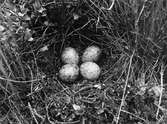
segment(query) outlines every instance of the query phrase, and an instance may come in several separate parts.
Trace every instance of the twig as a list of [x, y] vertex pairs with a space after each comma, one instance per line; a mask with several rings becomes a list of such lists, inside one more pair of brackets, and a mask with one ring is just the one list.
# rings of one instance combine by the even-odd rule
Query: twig
[[68, 34], [67, 35], [66, 37], [68, 37], [73, 34], [73, 33], [78, 31], [82, 29], [88, 25], [91, 21], [96, 21], [94, 19], [90, 19], [89, 21], [82, 26], [76, 29]]
[[146, 122], [146, 120], [132, 113], [125, 110], [122, 110], [120, 111], [128, 114], [141, 120], [145, 122]]
[[141, 10], [138, 17], [137, 16], [136, 24], [138, 24], [140, 18], [145, 8], [145, 3], [146, 5], [147, 0], [145, 0]]
[[138, 35], [137, 35], [139, 32], [139, 28], [138, 23], [141, 16], [145, 8], [145, 3], [146, 5], [147, 0], [145, 0], [141, 10], [137, 18], [136, 17], [135, 26], [136, 33], [135, 42], [137, 47], [138, 39]]
[[109, 8], [101, 7], [101, 9], [108, 10], [108, 11], [112, 9], [115, 3], [115, 0], [112, 0], [112, 3]]
[[31, 113], [32, 117], [33, 117], [35, 122], [38, 124], [38, 122], [36, 118], [32, 107], [30, 103], [28, 101], [28, 107]]
[[118, 113], [116, 120], [116, 124], [118, 124], [120, 115], [121, 114], [121, 110], [124, 104], [125, 96], [127, 86], [129, 78], [131, 66], [132, 65], [132, 61], [134, 54], [135, 51], [134, 50], [132, 55], [131, 55], [129, 64], [128, 73], [126, 78], [125, 85], [122, 98], [120, 107]]
[[164, 70], [164, 65], [163, 64], [161, 65], [161, 69], [160, 76], [161, 74], [160, 83], [161, 87], [160, 88], [160, 95], [158, 104], [158, 108], [156, 113], [156, 117], [158, 120], [158, 118], [160, 107], [159, 107], [161, 104], [163, 91], [163, 80], [164, 72], [165, 68]]
[[1, 77], [0, 76], [0, 80], [9, 81], [9, 82], [22, 83], [26, 83], [30, 82], [39, 81], [41, 79], [37, 79], [25, 81], [19, 81], [5, 78]]

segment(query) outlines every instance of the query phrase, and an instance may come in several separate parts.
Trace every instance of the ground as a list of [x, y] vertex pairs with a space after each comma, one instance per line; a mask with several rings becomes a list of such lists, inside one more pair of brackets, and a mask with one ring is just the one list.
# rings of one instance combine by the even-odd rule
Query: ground
[[[25, 0], [5, 0], [0, 3], [0, 98], [0, 122], [3, 124], [95, 124], [167, 124], [167, 29], [167, 0], [104, 0], [100, 1], [96, 0], [34, 0], [27, 1]], [[100, 77], [96, 80], [92, 81], [84, 79], [81, 75], [73, 82], [64, 82], [59, 78], [58, 73], [63, 64], [60, 57], [62, 52], [65, 47], [72, 47], [76, 49], [81, 57], [84, 50], [91, 45], [99, 46], [102, 51], [100, 58], [97, 62], [101, 69]]]

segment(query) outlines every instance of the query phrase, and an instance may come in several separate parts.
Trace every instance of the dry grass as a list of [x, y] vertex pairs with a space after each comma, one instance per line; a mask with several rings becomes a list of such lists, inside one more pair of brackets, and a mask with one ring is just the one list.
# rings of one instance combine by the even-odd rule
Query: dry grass
[[[47, 0], [26, 1], [22, 0], [14, 1], [6, 0], [1, 3], [0, 14], [0, 108], [0, 122], [3, 124], [13, 123], [18, 124], [56, 124], [54, 123], [75, 124], [79, 123], [86, 124], [155, 124], [167, 124], [167, 68], [167, 35], [167, 29], [166, 25], [167, 21], [167, 4], [166, 0], [112, 0], [104, 0], [100, 1], [96, 0], [64, 0], [64, 3], [60, 0]], [[96, 63], [101, 67], [102, 71], [100, 78], [95, 81], [88, 81], [80, 77], [72, 84], [68, 84], [60, 80], [58, 76], [58, 72], [62, 64], [60, 57], [63, 48], [69, 46], [76, 48], [81, 55], [85, 48], [90, 45], [98, 45], [102, 50], [101, 60]]]

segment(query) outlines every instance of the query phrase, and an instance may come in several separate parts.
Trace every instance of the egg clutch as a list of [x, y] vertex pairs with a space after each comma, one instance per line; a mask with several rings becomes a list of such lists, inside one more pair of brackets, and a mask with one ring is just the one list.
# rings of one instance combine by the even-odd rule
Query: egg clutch
[[78, 52], [73, 48], [72, 47], [68, 47], [63, 50], [61, 57], [61, 59], [64, 64], [60, 69], [59, 72], [59, 76], [63, 81], [68, 82], [72, 82], [76, 80], [79, 74], [80, 73], [85, 79], [92, 80], [97, 80], [100, 75], [101, 70], [100, 67], [94, 62], [97, 62], [100, 56], [101, 52], [100, 48], [96, 46], [90, 46], [86, 48], [81, 57], [82, 64], [81, 64], [79, 68], [78, 64], [80, 59], [79, 56]]

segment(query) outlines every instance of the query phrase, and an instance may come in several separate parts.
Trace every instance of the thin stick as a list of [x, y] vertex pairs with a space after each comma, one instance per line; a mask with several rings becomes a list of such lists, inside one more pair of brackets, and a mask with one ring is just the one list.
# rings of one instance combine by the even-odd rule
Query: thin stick
[[120, 111], [128, 114], [141, 120], [145, 122], [146, 122], [146, 120], [136, 115], [125, 110], [122, 110]]
[[132, 55], [131, 55], [129, 64], [128, 73], [126, 78], [125, 85], [122, 98], [120, 107], [118, 113], [116, 120], [116, 124], [118, 124], [120, 115], [121, 113], [122, 106], [124, 105], [125, 95], [128, 82], [130, 73], [131, 65], [132, 65], [132, 61], [134, 54], [134, 50]]
[[29, 80], [25, 81], [19, 81], [6, 78], [0, 77], [0, 80], [9, 81], [9, 82], [22, 83], [26, 83], [30, 82], [39, 81], [40, 79]]
[[115, 0], [112, 0], [112, 3], [109, 8], [102, 7], [100, 8], [106, 10], [110, 11], [113, 7], [115, 3]]
[[28, 107], [31, 113], [32, 117], [33, 117], [35, 122], [38, 124], [38, 122], [36, 118], [32, 107], [30, 103], [28, 101]]
[[156, 113], [156, 117], [158, 120], [158, 118], [160, 107], [159, 107], [161, 104], [163, 91], [163, 83], [164, 69], [164, 65], [162, 63], [161, 68], [160, 76], [161, 74], [160, 83], [161, 87], [160, 88], [160, 95], [158, 104], [158, 108]]

